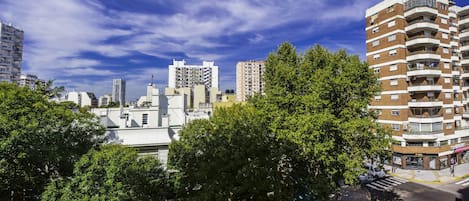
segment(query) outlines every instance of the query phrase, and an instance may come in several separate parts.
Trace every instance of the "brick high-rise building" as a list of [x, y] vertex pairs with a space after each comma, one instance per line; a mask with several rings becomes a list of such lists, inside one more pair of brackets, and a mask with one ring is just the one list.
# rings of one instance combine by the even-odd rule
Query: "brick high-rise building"
[[468, 103], [469, 91], [469, 31], [469, 7], [462, 8], [454, 5], [450, 0], [385, 0], [366, 10], [366, 29], [367, 61], [378, 77], [382, 90], [371, 103], [370, 108], [377, 111], [379, 115], [378, 119], [379, 123], [392, 129], [395, 142], [392, 146], [393, 155], [392, 163], [403, 168], [428, 169], [442, 169], [450, 166], [452, 160], [458, 163], [469, 162], [469, 108]]
[[246, 101], [247, 97], [257, 94], [264, 94], [264, 84], [263, 77], [265, 66], [265, 61], [244, 61], [242, 62], [238, 62], [236, 66], [236, 96], [238, 101]]

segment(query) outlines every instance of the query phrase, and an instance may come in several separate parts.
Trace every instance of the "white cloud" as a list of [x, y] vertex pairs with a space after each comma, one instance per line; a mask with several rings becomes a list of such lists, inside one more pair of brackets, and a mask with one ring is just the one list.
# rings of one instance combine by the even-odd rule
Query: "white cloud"
[[[177, 5], [177, 12], [173, 14], [141, 13], [106, 8], [100, 0], [44, 0], [39, 3], [35, 0], [4, 0], [0, 9], [0, 18], [13, 23], [25, 30], [24, 60], [28, 67], [28, 72], [35, 73], [45, 79], [56, 79], [64, 75], [71, 76], [84, 76], [88, 75], [113, 76], [122, 74], [123, 68], [105, 69], [109, 65], [98, 59], [84, 56], [88, 52], [94, 52], [107, 57], [116, 57], [131, 56], [135, 51], [148, 55], [170, 60], [173, 58], [174, 53], [182, 53], [193, 59], [219, 61], [236, 54], [225, 52], [245, 52], [242, 48], [249, 48], [249, 44], [260, 45], [264, 43], [276, 43], [287, 40], [280, 37], [304, 37], [325, 30], [329, 27], [337, 28], [344, 23], [363, 20], [366, 8], [378, 1], [353, 0], [342, 2], [340, 7], [328, 1], [320, 0], [246, 0], [230, 1], [208, 0], [186, 0], [184, 3], [169, 1], [163, 3]], [[141, 76], [128, 75], [128, 82], [132, 87], [132, 91], [138, 89], [152, 70], [158, 74], [162, 73], [160, 68], [145, 68]], [[99, 80], [89, 80], [74, 84], [76, 86], [97, 88]], [[228, 39], [244, 35], [245, 45], [231, 44]], [[306, 26], [300, 30], [289, 30], [284, 27], [300, 22]], [[167, 73], [155, 77], [167, 78]], [[134, 59], [128, 62], [137, 64]], [[221, 48], [230, 50], [221, 52]], [[73, 79], [66, 83], [72, 84]], [[234, 80], [226, 77], [227, 81]], [[276, 29], [282, 26], [282, 30]]]

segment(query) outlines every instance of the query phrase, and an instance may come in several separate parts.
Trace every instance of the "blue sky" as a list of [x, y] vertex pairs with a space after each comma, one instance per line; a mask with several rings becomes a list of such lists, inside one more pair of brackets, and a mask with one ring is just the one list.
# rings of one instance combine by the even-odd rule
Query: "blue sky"
[[[39, 0], [0, 0], [0, 18], [5, 22], [10, 22], [25, 31], [25, 40], [23, 60], [23, 72], [36, 74], [43, 79], [54, 79], [56, 84], [65, 86], [68, 90], [87, 91], [95, 92], [97, 96], [112, 91], [112, 78], [123, 78], [127, 80], [127, 100], [134, 100], [145, 93], [145, 86], [151, 79], [151, 74], [155, 76], [156, 84], [161, 88], [167, 86], [167, 69], [174, 59], [184, 59], [191, 64], [199, 64], [203, 60], [213, 60], [220, 68], [220, 86], [222, 90], [235, 88], [236, 73], [235, 66], [237, 61], [258, 59], [263, 59], [282, 42], [291, 41], [300, 52], [315, 44], [319, 44], [333, 50], [344, 49], [363, 58], [365, 54], [365, 9], [382, 0], [235, 0], [228, 1], [212, 0]], [[458, 0], [459, 5], [468, 5], [468, 0]]]

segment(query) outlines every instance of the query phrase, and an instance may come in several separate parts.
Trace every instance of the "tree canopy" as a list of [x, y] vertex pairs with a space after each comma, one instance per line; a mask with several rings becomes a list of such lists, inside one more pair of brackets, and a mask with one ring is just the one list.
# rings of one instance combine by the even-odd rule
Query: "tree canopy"
[[137, 200], [142, 201], [148, 201], [152, 200], [157, 201], [166, 200], [172, 197], [172, 187], [169, 176], [158, 161], [158, 160], [151, 156], [139, 158], [135, 149], [118, 145], [106, 145], [97, 150], [93, 149], [79, 160], [75, 165], [73, 178], [69, 179], [56, 180], [50, 183], [42, 197], [43, 201], [76, 200], [129, 201]]
[[0, 200], [37, 200], [50, 179], [71, 176], [74, 163], [92, 147], [100, 143], [100, 136], [104, 134], [104, 129], [92, 114], [78, 110], [76, 105], [69, 103], [57, 103], [48, 101], [49, 93], [43, 90], [32, 90], [26, 87], [19, 87], [14, 84], [0, 83], [0, 139]]
[[389, 132], [376, 124], [376, 115], [367, 108], [372, 98], [379, 90], [377, 79], [367, 65], [356, 56], [349, 55], [343, 50], [333, 53], [319, 46], [308, 49], [304, 54], [298, 54], [295, 48], [289, 43], [284, 43], [273, 53], [268, 56], [264, 72], [265, 95], [251, 98], [246, 106], [238, 106], [216, 112], [209, 120], [197, 120], [188, 125], [181, 133], [180, 140], [170, 146], [170, 163], [174, 169], [178, 170], [180, 190], [190, 200], [298, 200], [313, 196], [317, 200], [328, 200], [330, 194], [336, 190], [338, 181], [343, 179], [347, 183], [353, 183], [362, 171], [363, 161], [367, 158], [383, 157], [390, 142]]

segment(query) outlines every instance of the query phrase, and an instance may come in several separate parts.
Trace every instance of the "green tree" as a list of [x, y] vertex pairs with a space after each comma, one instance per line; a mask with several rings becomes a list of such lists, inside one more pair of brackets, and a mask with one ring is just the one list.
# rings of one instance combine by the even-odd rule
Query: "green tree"
[[38, 200], [44, 188], [51, 178], [58, 178], [71, 176], [73, 169], [73, 164], [92, 147], [100, 143], [100, 136], [104, 134], [104, 129], [92, 114], [85, 112], [80, 112], [75, 104], [49, 102], [43, 90], [31, 90], [25, 87], [19, 87], [13, 84], [0, 83], [0, 139], [0, 200]]
[[58, 86], [54, 87], [53, 84], [53, 80], [49, 80], [46, 82], [37, 81], [35, 84], [36, 85], [36, 89], [34, 90], [38, 91], [43, 94], [48, 98], [57, 98], [61, 96], [65, 89], [63, 86]]
[[98, 150], [92, 150], [81, 158], [75, 165], [73, 178], [66, 180], [56, 180], [50, 183], [42, 196], [42, 200], [46, 201], [65, 200], [63, 201], [74, 200], [106, 200], [125, 201], [135, 200], [148, 201], [152, 200], [159, 201], [169, 199], [172, 195], [172, 187], [170, 178], [161, 165], [155, 157], [145, 157], [139, 158], [136, 149], [125, 147], [118, 145], [107, 145]]
[[180, 134], [180, 140], [174, 142], [170, 145], [169, 162], [169, 167], [179, 171], [177, 174], [178, 194], [182, 200], [198, 200], [202, 201], [209, 200], [254, 200], [258, 201], [269, 200], [290, 200], [294, 191], [294, 182], [290, 174], [285, 155], [278, 147], [281, 143], [268, 131], [268, 123], [262, 115], [252, 106], [233, 105], [233, 107], [217, 109], [210, 120], [195, 120], [186, 126]]
[[269, 118], [269, 129], [276, 134], [277, 138], [295, 144], [298, 148], [296, 156], [291, 156], [294, 177], [299, 184], [306, 187], [308, 193], [320, 200], [327, 200], [330, 193], [335, 191], [337, 181], [343, 179], [348, 183], [355, 182], [357, 175], [362, 171], [362, 163], [367, 158], [383, 157], [385, 150], [389, 147], [390, 139], [388, 131], [380, 128], [376, 121], [376, 115], [367, 108], [372, 98], [380, 89], [376, 78], [366, 63], [360, 61], [359, 56], [350, 56], [343, 50], [332, 53], [318, 45], [308, 50], [302, 55], [298, 55], [295, 48], [290, 43], [283, 43], [276, 53], [271, 53], [266, 62], [265, 75], [264, 79], [266, 87], [265, 96], [253, 98], [250, 102], [265, 116]]

